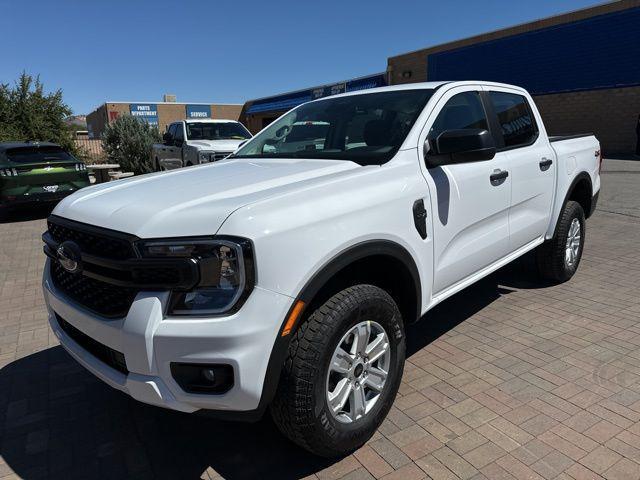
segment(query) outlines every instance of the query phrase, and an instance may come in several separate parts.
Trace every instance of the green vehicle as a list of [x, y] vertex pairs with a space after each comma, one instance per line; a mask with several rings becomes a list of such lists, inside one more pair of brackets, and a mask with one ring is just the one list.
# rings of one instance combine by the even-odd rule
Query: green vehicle
[[0, 143], [0, 208], [39, 202], [57, 202], [66, 196], [90, 184], [85, 164], [56, 144], [43, 142], [39, 143], [15, 143]]

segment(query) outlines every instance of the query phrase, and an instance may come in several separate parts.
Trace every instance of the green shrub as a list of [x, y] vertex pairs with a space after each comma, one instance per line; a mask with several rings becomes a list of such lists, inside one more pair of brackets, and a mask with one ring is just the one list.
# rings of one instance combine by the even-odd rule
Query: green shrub
[[131, 171], [137, 174], [149, 173], [154, 170], [151, 158], [153, 144], [161, 141], [161, 137], [157, 128], [149, 125], [145, 122], [131, 116], [123, 115], [107, 126], [102, 137], [102, 147], [110, 161], [119, 164], [123, 171]]
[[49, 141], [60, 145], [74, 154], [78, 153], [71, 133], [64, 121], [67, 116], [71, 114], [71, 109], [64, 103], [61, 89], [51, 93], [46, 93], [44, 87], [39, 78], [23, 72], [13, 86], [6, 84], [0, 84], [0, 142], [13, 141]]

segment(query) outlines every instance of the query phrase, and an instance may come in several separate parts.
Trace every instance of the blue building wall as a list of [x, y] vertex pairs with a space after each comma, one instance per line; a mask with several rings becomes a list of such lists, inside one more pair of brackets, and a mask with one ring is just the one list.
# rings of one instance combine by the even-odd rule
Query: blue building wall
[[640, 7], [602, 15], [586, 19], [432, 54], [427, 56], [427, 77], [429, 81], [448, 80], [482, 80], [509, 83], [524, 87], [534, 94], [543, 94], [640, 85]]
[[315, 87], [309, 89], [281, 95], [266, 98], [255, 101], [247, 108], [246, 113], [251, 114], [273, 111], [279, 111], [291, 109], [301, 104], [315, 99], [340, 93], [379, 87], [387, 85], [385, 74], [377, 74], [371, 76], [354, 79], [334, 84]]

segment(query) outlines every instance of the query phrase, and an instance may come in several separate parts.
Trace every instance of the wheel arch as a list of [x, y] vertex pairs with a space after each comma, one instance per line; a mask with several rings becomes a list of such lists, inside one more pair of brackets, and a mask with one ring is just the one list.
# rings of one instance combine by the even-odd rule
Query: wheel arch
[[591, 177], [585, 170], [576, 175], [570, 184], [565, 195], [559, 207], [554, 207], [552, 221], [547, 232], [548, 238], [554, 235], [560, 217], [568, 201], [573, 200], [577, 201], [582, 207], [585, 213], [585, 218], [588, 218], [593, 212], [595, 206], [595, 202], [593, 198], [593, 189]]
[[[288, 354], [290, 341], [306, 314], [307, 315], [338, 291], [359, 281], [375, 285], [386, 290], [395, 300], [402, 314], [404, 323], [410, 323], [418, 319], [421, 312], [422, 288], [418, 268], [411, 254], [400, 244], [387, 240], [372, 240], [359, 243], [344, 250], [325, 263], [306, 283], [296, 297], [280, 328], [271, 353], [263, 386], [262, 394], [258, 411], [261, 416], [275, 395], [282, 368]], [[286, 321], [299, 301], [303, 301], [305, 306], [289, 335], [282, 335]], [[395, 288], [389, 291], [390, 285], [395, 283]], [[381, 280], [386, 277], [388, 282]], [[407, 286], [413, 287], [408, 291]]]
[[592, 208], [592, 201], [593, 189], [591, 177], [587, 172], [582, 172], [575, 177], [570, 186], [563, 204], [564, 206], [570, 200], [576, 201], [582, 206], [586, 219], [593, 213]]
[[[397, 243], [389, 240], [373, 240], [359, 243], [344, 250], [330, 260], [311, 277], [298, 294], [297, 299], [305, 302], [305, 310], [310, 310], [322, 303], [332, 295], [352, 282], [369, 283], [384, 289], [396, 300], [406, 323], [411, 323], [417, 319], [421, 310], [421, 302], [422, 288], [418, 269], [412, 256], [404, 247]], [[409, 287], [409, 291], [392, 286], [395, 280], [402, 280], [402, 287]], [[395, 274], [400, 276], [385, 282], [384, 277], [388, 278], [390, 274]]]

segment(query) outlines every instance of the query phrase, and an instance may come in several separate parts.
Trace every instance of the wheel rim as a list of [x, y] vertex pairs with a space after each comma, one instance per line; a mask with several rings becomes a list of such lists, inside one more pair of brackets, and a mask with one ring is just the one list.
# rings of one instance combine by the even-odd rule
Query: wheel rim
[[362, 418], [370, 412], [381, 396], [387, 381], [391, 359], [390, 345], [387, 334], [381, 325], [372, 321], [363, 321], [353, 327], [342, 337], [333, 354], [329, 366], [326, 385], [326, 397], [329, 410], [335, 419], [342, 423], [351, 423]]
[[565, 252], [565, 262], [568, 267], [573, 267], [578, 261], [581, 242], [581, 226], [578, 218], [574, 218], [571, 223], [567, 237]]

